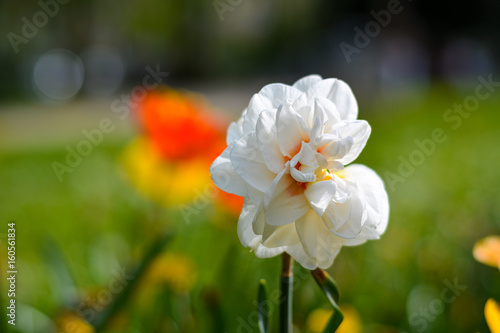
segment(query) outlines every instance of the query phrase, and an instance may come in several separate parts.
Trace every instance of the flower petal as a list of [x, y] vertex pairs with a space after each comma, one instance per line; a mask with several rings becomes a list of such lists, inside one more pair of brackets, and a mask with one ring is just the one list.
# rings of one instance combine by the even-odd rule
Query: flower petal
[[324, 97], [315, 97], [314, 100], [314, 109], [316, 114], [319, 110], [320, 111], [325, 114], [324, 126], [323, 127], [324, 133], [330, 133], [333, 126], [337, 123], [341, 121], [341, 117], [338, 110], [337, 106], [330, 100]]
[[320, 218], [324, 213], [328, 206], [332, 203], [332, 199], [334, 195], [337, 190], [337, 184], [331, 180], [326, 180], [307, 184], [307, 187], [304, 193], [305, 196], [309, 202], [309, 204], [314, 211]]
[[256, 220], [262, 215], [262, 207], [249, 201], [248, 199], [245, 199], [241, 213], [238, 221], [237, 230], [238, 236], [243, 246], [248, 247], [253, 247], [257, 245], [261, 237], [257, 235], [253, 232], [253, 225]]
[[356, 196], [351, 196], [349, 200], [343, 203], [334, 203], [327, 208], [323, 217], [323, 221], [330, 231], [334, 233], [338, 236], [345, 239], [355, 239], [361, 232], [365, 223], [366, 223], [367, 216], [364, 203], [360, 197]]
[[276, 130], [275, 115], [273, 115], [268, 111], [263, 111], [260, 115], [256, 127], [256, 134], [259, 145], [264, 161], [269, 169], [273, 172], [277, 174], [284, 168], [285, 162], [284, 157], [281, 152], [279, 147]]
[[333, 102], [336, 106], [342, 120], [353, 120], [357, 119], [358, 113], [358, 109], [357, 102], [351, 89], [344, 81], [338, 79], [334, 79], [326, 79], [318, 82], [308, 89], [306, 93], [308, 98], [311, 99], [317, 97], [325, 97]]
[[287, 99], [295, 100], [301, 93], [299, 90], [291, 86], [279, 83], [275, 83], [264, 86], [256, 95], [255, 93], [249, 103], [243, 127], [246, 133], [254, 131], [259, 116], [262, 111], [274, 111]]
[[[309, 182], [314, 182], [316, 179], [315, 171], [319, 165], [316, 159], [316, 154], [309, 145], [308, 143], [302, 142], [301, 149], [294, 157], [290, 162], [290, 172], [293, 178], [298, 182], [306, 183]], [[300, 161], [300, 168], [299, 166]]]
[[356, 159], [364, 148], [369, 137], [371, 132], [371, 128], [367, 121], [361, 120], [355, 120], [357, 121], [342, 122], [337, 124], [334, 129], [339, 135], [343, 140], [352, 139], [352, 144], [346, 154], [342, 155], [344, 156], [337, 160], [345, 165], [350, 163]]
[[311, 208], [303, 217], [296, 221], [296, 229], [305, 252], [319, 263], [323, 265], [332, 263], [343, 244], [344, 240], [336, 236], [330, 232], [321, 219]]
[[284, 156], [292, 157], [300, 150], [302, 141], [308, 141], [309, 138], [306, 132], [306, 127], [303, 118], [293, 110], [289, 101], [288, 101], [281, 105], [277, 112], [276, 118], [278, 142], [281, 151]]
[[318, 150], [327, 160], [332, 161], [337, 161], [343, 164], [342, 161], [347, 154], [351, 151], [354, 144], [354, 139], [350, 137], [343, 138], [338, 135], [334, 134], [323, 134], [320, 139], [318, 146]]
[[235, 142], [230, 152], [230, 159], [233, 166], [237, 173], [250, 185], [262, 192], [265, 192], [276, 176], [276, 174], [269, 170], [265, 163], [262, 155], [260, 151], [255, 132], [253, 132], [244, 136]]
[[267, 247], [291, 246], [299, 243], [300, 242], [294, 223], [288, 224], [276, 227], [273, 227], [273, 231], [266, 237], [263, 236], [263, 240], [262, 244]]
[[322, 80], [322, 77], [318, 75], [309, 75], [300, 79], [293, 84], [293, 87], [303, 92], [305, 92], [311, 87]]
[[[314, 270], [318, 267], [318, 263], [316, 259], [311, 257], [305, 252], [303, 247], [301, 243], [298, 244], [293, 246], [286, 247], [286, 251], [289, 255], [293, 257], [295, 261], [297, 261], [300, 265], [306, 269], [310, 270]], [[322, 266], [320, 267], [325, 268], [331, 266], [331, 262], [330, 265]], [[333, 263], [333, 258], [332, 261]]]
[[227, 147], [223, 152], [212, 164], [210, 168], [211, 178], [215, 185], [222, 190], [226, 192], [241, 196], [247, 196], [247, 189], [248, 185], [240, 175], [236, 171], [232, 165], [229, 157], [229, 153], [232, 147]]
[[358, 191], [354, 193], [351, 193], [351, 197], [358, 195], [365, 202], [366, 220], [362, 230], [356, 239], [346, 241], [346, 245], [358, 245], [369, 239], [378, 239], [385, 231], [388, 225], [389, 211], [389, 207], [388, 196], [382, 179], [372, 170], [364, 165], [354, 164], [345, 168], [343, 172], [343, 177], [351, 189], [352, 184], [356, 183]]
[[265, 218], [267, 223], [273, 226], [279, 226], [291, 223], [298, 219], [309, 210], [309, 206], [302, 189], [292, 177], [287, 173], [285, 173], [286, 169], [284, 169], [275, 179], [264, 196], [264, 202]]
[[246, 113], [246, 110], [245, 110], [239, 120], [235, 122], [232, 122], [229, 127], [227, 132], [226, 141], [227, 145], [229, 146], [235, 141], [239, 139], [244, 135], [243, 128], [243, 124]]

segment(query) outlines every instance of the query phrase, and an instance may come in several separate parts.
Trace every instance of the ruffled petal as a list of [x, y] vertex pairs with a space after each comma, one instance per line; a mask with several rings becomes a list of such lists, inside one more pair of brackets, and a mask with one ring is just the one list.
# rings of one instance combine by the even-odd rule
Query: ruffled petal
[[265, 238], [263, 236], [263, 245], [270, 248], [274, 247], [287, 246], [292, 246], [300, 242], [294, 223], [290, 223], [290, 224], [274, 227], [272, 232]]
[[322, 77], [318, 75], [309, 75], [307, 76], [302, 78], [297, 81], [293, 84], [293, 87], [303, 92], [305, 92], [311, 87], [322, 80]]
[[230, 161], [229, 156], [231, 147], [227, 147], [223, 152], [212, 164], [210, 168], [211, 178], [215, 185], [222, 190], [226, 192], [241, 196], [247, 196], [248, 193], [247, 188], [248, 186], [244, 179], [237, 173]]
[[333, 128], [343, 140], [352, 140], [352, 144], [350, 146], [348, 151], [344, 154], [337, 160], [345, 165], [350, 163], [356, 159], [364, 148], [369, 137], [371, 132], [371, 128], [367, 121], [361, 120], [355, 120], [357, 121], [343, 122], [339, 123]]
[[289, 101], [287, 101], [278, 109], [276, 118], [278, 142], [281, 151], [284, 156], [292, 157], [300, 150], [302, 141], [308, 141], [309, 138], [303, 118], [293, 110]]
[[262, 192], [265, 192], [276, 176], [276, 174], [269, 170], [260, 151], [255, 132], [253, 132], [242, 137], [242, 138], [235, 142], [230, 152], [230, 159], [233, 166], [237, 173], [250, 185]]
[[378, 239], [385, 231], [388, 225], [389, 211], [389, 205], [388, 196], [382, 179], [371, 169], [363, 165], [356, 164], [346, 167], [343, 172], [344, 179], [348, 184], [356, 183], [358, 190], [357, 194], [365, 203], [366, 221], [361, 232], [355, 239], [347, 241], [345, 245], [358, 245], [369, 239]]
[[284, 169], [275, 179], [264, 196], [264, 204], [265, 218], [267, 223], [273, 226], [278, 226], [291, 223], [298, 219], [305, 214], [309, 207], [308, 203], [304, 195], [303, 190], [291, 176], [287, 173], [285, 173], [286, 169]]
[[265, 163], [269, 169], [276, 174], [283, 170], [285, 163], [284, 157], [281, 152], [279, 147], [276, 129], [275, 115], [273, 115], [268, 111], [263, 111], [260, 115], [256, 127], [256, 134], [260, 149]]
[[306, 183], [309, 182], [314, 182], [316, 179], [315, 171], [319, 165], [316, 159], [316, 154], [309, 145], [308, 143], [302, 142], [301, 149], [294, 157], [290, 162], [290, 172], [293, 178], [298, 182]]
[[300, 240], [305, 252], [311, 257], [314, 258], [319, 266], [328, 267], [340, 250], [344, 242], [344, 240], [331, 233], [325, 225], [322, 220], [313, 210], [309, 210], [304, 216], [297, 220], [295, 224]]
[[[365, 204], [361, 197], [352, 194], [348, 201], [341, 203], [333, 203], [327, 208], [323, 217], [323, 221], [330, 231], [334, 233], [338, 236], [345, 239], [355, 239], [360, 234], [367, 219], [367, 214], [365, 208]], [[356, 190], [351, 189], [354, 193]]]
[[297, 89], [291, 86], [279, 83], [275, 83], [267, 85], [261, 89], [259, 93], [255, 94], [250, 101], [247, 110], [247, 114], [243, 126], [245, 133], [255, 131], [255, 127], [259, 116], [262, 111], [269, 111], [274, 112], [285, 100], [289, 99], [294, 100], [302, 93]]
[[246, 110], [245, 110], [239, 120], [235, 122], [232, 122], [229, 127], [227, 132], [226, 141], [227, 145], [229, 146], [235, 141], [239, 139], [244, 135], [243, 128], [243, 124], [246, 113]]
[[252, 247], [257, 246], [261, 238], [261, 236], [255, 234], [253, 230], [253, 225], [255, 221], [259, 218], [259, 215], [262, 215], [262, 207], [249, 201], [248, 199], [245, 199], [241, 213], [238, 222], [237, 229], [237, 233], [240, 240], [243, 246], [248, 247]]
[[332, 203], [332, 199], [334, 195], [337, 190], [337, 184], [331, 180], [326, 180], [308, 184], [304, 194], [308, 201], [311, 207], [317, 215], [321, 217], [324, 213], [328, 206]]
[[316, 97], [324, 97], [333, 102], [336, 106], [342, 120], [353, 120], [357, 119], [358, 113], [358, 109], [357, 102], [351, 89], [344, 81], [337, 79], [326, 79], [318, 82], [308, 89], [306, 93], [308, 99], [310, 100]]

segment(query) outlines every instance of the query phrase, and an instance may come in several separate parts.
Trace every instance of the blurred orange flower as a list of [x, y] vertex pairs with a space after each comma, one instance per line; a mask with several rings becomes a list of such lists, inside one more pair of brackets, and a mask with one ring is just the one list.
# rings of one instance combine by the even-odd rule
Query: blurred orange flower
[[230, 212], [239, 213], [243, 202], [243, 198], [224, 193], [214, 186], [210, 179], [209, 168], [214, 159], [226, 148], [225, 131], [228, 121], [223, 117], [215, 112], [202, 96], [186, 92], [181, 92], [171, 89], [165, 89], [161, 91], [150, 92], [136, 109], [137, 116], [143, 132], [140, 138], [133, 141], [125, 151], [123, 161], [128, 175], [132, 183], [144, 194], [163, 205], [169, 206], [196, 201], [204, 201], [208, 198], [220, 204]]
[[160, 92], [150, 92], [138, 108], [138, 116], [146, 135], [164, 158], [173, 161], [181, 161], [203, 156], [211, 161], [216, 158], [218, 153], [222, 152], [225, 147], [225, 132], [227, 122], [211, 110], [207, 103], [200, 96], [189, 93], [181, 93], [171, 89]]
[[473, 252], [474, 257], [477, 261], [490, 266], [500, 268], [500, 236], [489, 236], [480, 240], [474, 245]]

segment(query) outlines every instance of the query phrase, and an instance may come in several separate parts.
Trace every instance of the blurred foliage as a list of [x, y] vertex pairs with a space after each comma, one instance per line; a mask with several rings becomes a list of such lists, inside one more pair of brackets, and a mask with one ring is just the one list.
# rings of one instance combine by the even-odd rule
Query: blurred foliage
[[[276, 329], [279, 258], [260, 259], [239, 244], [236, 233], [237, 216], [208, 204], [186, 224], [177, 206], [161, 208], [136, 191], [126, 178], [120, 161], [125, 142], [118, 144], [109, 140], [100, 145], [59, 183], [50, 163], [66, 159], [65, 143], [52, 149], [0, 152], [0, 222], [16, 221], [18, 244], [18, 298], [20, 322], [16, 332], [48, 332], [83, 304], [99, 304], [99, 292], [107, 289], [114, 272], [141, 258], [159, 233], [169, 231], [176, 235], [161, 254], [150, 275], [137, 285], [130, 300], [108, 326], [106, 332], [257, 332], [256, 299], [258, 280], [267, 279], [271, 307], [270, 329]], [[434, 153], [425, 156], [425, 162], [415, 168], [414, 173], [389, 191], [391, 208], [389, 228], [381, 239], [358, 247], [343, 249], [329, 272], [336, 279], [341, 295], [341, 307], [349, 309], [354, 330], [372, 333], [393, 332], [420, 332], [424, 324], [410, 323], [410, 318], [423, 318], [418, 309], [431, 307], [435, 300], [440, 300], [448, 282], [467, 286], [451, 303], [443, 303], [442, 311], [425, 321], [424, 332], [467, 332], [488, 330], [482, 311], [488, 298], [500, 299], [500, 282], [497, 269], [479, 264], [472, 258], [472, 249], [478, 238], [497, 233], [500, 227], [500, 153], [497, 147], [500, 137], [498, 129], [500, 98], [495, 96], [485, 101], [455, 131], [443, 119], [443, 113], [464, 98], [436, 84], [429, 93], [398, 100], [390, 99], [360, 104], [360, 118], [368, 120], [372, 126], [372, 136], [357, 162], [369, 165], [385, 179], [387, 172], [397, 173], [400, 155], [406, 159], [417, 147], [414, 141], [430, 138], [433, 129], [441, 127], [449, 138], [443, 143], [437, 143]], [[295, 264], [294, 323], [301, 331], [319, 331], [312, 318], [325, 317], [318, 309], [330, 311], [324, 297], [308, 272]], [[5, 245], [2, 237], [0, 244], [0, 263], [5, 264]], [[55, 253], [59, 253], [60, 263], [54, 264]], [[181, 283], [176, 274], [186, 275]], [[162, 273], [161, 265], [169, 266]]]

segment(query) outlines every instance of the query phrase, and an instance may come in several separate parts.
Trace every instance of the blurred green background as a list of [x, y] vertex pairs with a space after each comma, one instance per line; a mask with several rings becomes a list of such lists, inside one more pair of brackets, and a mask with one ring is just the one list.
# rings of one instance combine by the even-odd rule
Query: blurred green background
[[[134, 117], [120, 118], [112, 106], [141, 83], [149, 66], [170, 73], [161, 83], [202, 93], [221, 112], [235, 120], [251, 98], [265, 83], [280, 82], [289, 84], [309, 73], [341, 78], [351, 86], [359, 102], [359, 117], [371, 122], [372, 136], [357, 162], [370, 166], [384, 178], [390, 199], [391, 212], [388, 230], [381, 239], [355, 248], [344, 248], [328, 272], [337, 280], [342, 303], [356, 310], [358, 327], [350, 332], [489, 332], [482, 312], [488, 297], [500, 298], [500, 275], [497, 269], [478, 264], [472, 257], [472, 246], [482, 237], [500, 233], [500, 130], [500, 96], [495, 85], [489, 96], [461, 115], [447, 111], [474, 100], [480, 77], [498, 82], [500, 22], [497, 18], [500, 3], [486, 0], [463, 4], [440, 1], [400, 1], [401, 11], [347, 62], [340, 43], [355, 45], [356, 28], [363, 30], [389, 3], [384, 1], [235, 0], [231, 1], [125, 1], [118, 3], [72, 0], [51, 8], [53, 14], [30, 39], [22, 34], [23, 25], [46, 8], [38, 3], [3, 1], [0, 5], [1, 44], [0, 49], [0, 221], [1, 302], [6, 305], [7, 222], [17, 221], [17, 326], [7, 328], [5, 317], [0, 324], [0, 332], [60, 332], [57, 324], [67, 319], [66, 332], [91, 332], [71, 318], [69, 310], [82, 309], [97, 319], [105, 316], [111, 303], [121, 305], [103, 332], [257, 332], [254, 315], [258, 280], [265, 277], [271, 291], [278, 289], [279, 258], [259, 259], [239, 244], [236, 233], [237, 217], [209, 204], [187, 224], [177, 206], [161, 207], [141, 194], [127, 181], [121, 161], [124, 148], [138, 133]], [[308, 319], [316, 308], [330, 308], [309, 274], [296, 264], [297, 284], [294, 303], [294, 322], [297, 332], [315, 332]], [[96, 128], [103, 117], [111, 118], [116, 128], [60, 182], [51, 165], [66, 158], [66, 146], [75, 147], [84, 137], [81, 131]], [[108, 292], [117, 275], [140, 276], [136, 268], [147, 260], [150, 250], [167, 258], [155, 270], [168, 272], [164, 278], [144, 273], [137, 280], [118, 278], [131, 294]], [[450, 283], [462, 286], [451, 303], [443, 300], [442, 294]], [[163, 233], [174, 235], [159, 252], [151, 249]], [[429, 144], [434, 129], [441, 129], [447, 139]], [[10, 32], [24, 38], [16, 53]], [[428, 155], [415, 141], [435, 146]], [[271, 322], [277, 323], [277, 306]]]

